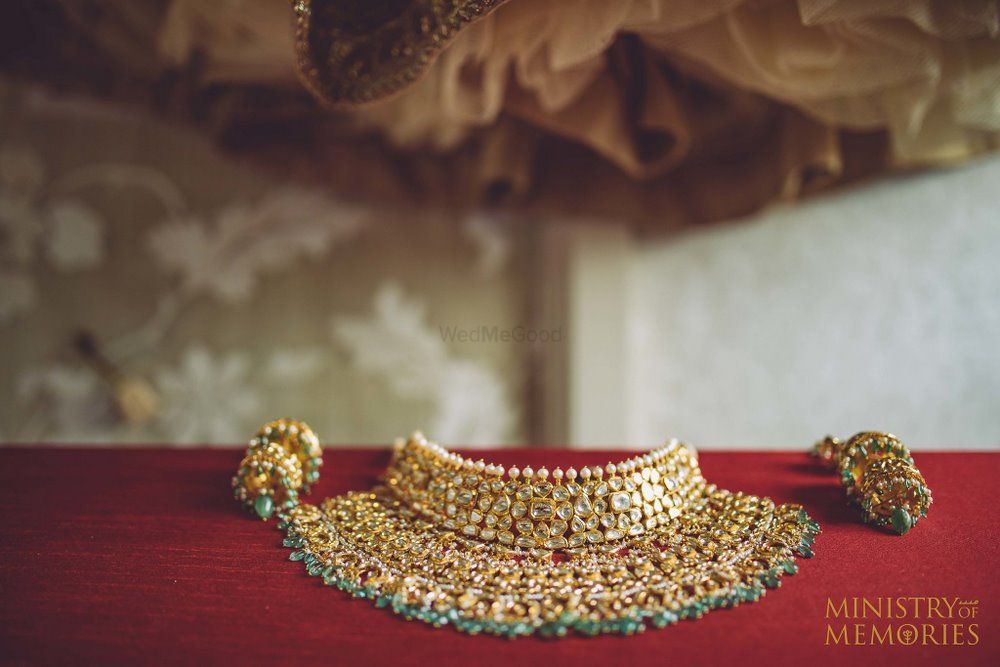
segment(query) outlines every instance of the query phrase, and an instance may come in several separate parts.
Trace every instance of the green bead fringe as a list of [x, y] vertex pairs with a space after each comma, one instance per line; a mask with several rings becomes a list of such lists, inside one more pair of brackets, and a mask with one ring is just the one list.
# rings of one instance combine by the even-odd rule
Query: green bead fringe
[[[451, 626], [461, 631], [474, 635], [484, 633], [512, 639], [535, 634], [548, 638], [565, 636], [571, 631], [587, 637], [608, 634], [629, 635], [644, 632], [647, 626], [662, 628], [680, 621], [698, 619], [713, 609], [733, 607], [742, 603], [755, 602], [765, 595], [767, 589], [780, 587], [782, 576], [795, 574], [799, 569], [793, 558], [786, 560], [774, 567], [757, 574], [757, 586], [735, 586], [729, 594], [713, 596], [667, 611], [653, 611], [633, 609], [617, 619], [596, 621], [565, 612], [559, 620], [538, 625], [475, 620], [463, 618], [457, 609], [442, 611], [405, 603], [399, 595], [383, 594], [377, 589], [338, 576], [336, 566], [325, 566], [312, 554], [305, 551], [303, 539], [295, 534], [287, 515], [281, 513], [278, 528], [288, 531], [282, 546], [295, 549], [289, 556], [290, 561], [303, 561], [310, 576], [321, 577], [324, 584], [348, 593], [356, 598], [372, 600], [377, 608], [387, 608], [409, 620], [419, 620], [437, 627]], [[805, 558], [813, 557], [812, 544], [821, 527], [801, 508], [796, 519], [804, 531], [799, 544], [792, 551]]]

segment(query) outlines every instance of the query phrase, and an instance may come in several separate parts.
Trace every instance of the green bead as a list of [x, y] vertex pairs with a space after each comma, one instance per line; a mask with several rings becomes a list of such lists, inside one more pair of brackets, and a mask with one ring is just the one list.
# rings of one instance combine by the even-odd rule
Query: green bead
[[254, 508], [256, 513], [261, 519], [266, 520], [272, 516], [274, 509], [274, 504], [272, 498], [268, 495], [259, 495], [254, 502]]
[[907, 533], [912, 528], [912, 519], [903, 507], [896, 507], [892, 512], [890, 519], [892, 527], [898, 534], [903, 535]]

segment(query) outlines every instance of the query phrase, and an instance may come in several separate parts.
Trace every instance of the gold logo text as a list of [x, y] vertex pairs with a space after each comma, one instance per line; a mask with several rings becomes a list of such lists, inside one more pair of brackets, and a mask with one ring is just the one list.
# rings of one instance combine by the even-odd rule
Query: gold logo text
[[827, 598], [825, 612], [825, 646], [975, 646], [980, 642], [979, 625], [976, 621], [979, 601], [955, 597], [917, 596], [897, 597], [848, 597], [837, 599]]

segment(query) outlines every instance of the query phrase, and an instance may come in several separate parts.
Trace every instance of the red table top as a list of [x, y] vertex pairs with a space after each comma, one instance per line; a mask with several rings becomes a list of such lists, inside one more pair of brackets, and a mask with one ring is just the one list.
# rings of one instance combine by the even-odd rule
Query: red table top
[[[635, 636], [561, 639], [474, 637], [404, 619], [320, 584], [280, 546], [281, 532], [247, 516], [230, 497], [229, 480], [242, 454], [233, 450], [67, 449], [0, 449], [0, 663], [244, 663], [321, 661], [326, 664], [446, 666], [459, 664], [554, 665], [566, 663], [612, 665], [833, 663], [862, 660], [936, 664], [1000, 664], [1000, 578], [996, 575], [999, 453], [917, 453], [916, 460], [935, 496], [929, 517], [902, 538], [860, 524], [857, 508], [847, 506], [836, 476], [802, 453], [702, 452], [704, 476], [719, 486], [803, 504], [822, 527], [812, 560], [800, 560], [800, 570], [762, 600]], [[327, 449], [322, 478], [312, 498], [370, 486], [387, 461], [387, 450]], [[826, 619], [829, 598], [836, 605], [853, 598], [922, 598], [906, 603], [910, 619]], [[501, 463], [578, 465], [606, 462], [608, 453], [546, 450], [502, 450], [489, 455]], [[974, 618], [928, 616], [926, 599], [978, 600]], [[898, 639], [905, 623], [914, 623], [916, 645], [869, 645], [872, 626], [880, 634], [891, 623]], [[846, 624], [866, 645], [826, 644], [829, 626], [838, 634]]]

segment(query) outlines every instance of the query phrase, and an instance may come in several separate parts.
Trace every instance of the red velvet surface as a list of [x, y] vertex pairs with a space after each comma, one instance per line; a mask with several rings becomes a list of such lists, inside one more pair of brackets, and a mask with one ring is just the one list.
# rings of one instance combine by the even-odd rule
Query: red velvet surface
[[[857, 509], [846, 506], [837, 479], [802, 453], [704, 453], [700, 456], [705, 477], [721, 486], [803, 504], [824, 529], [815, 542], [816, 558], [799, 561], [801, 570], [757, 603], [711, 612], [702, 619], [629, 637], [506, 640], [487, 636], [472, 637], [401, 618], [320, 584], [280, 546], [281, 532], [244, 514], [230, 497], [229, 479], [241, 456], [237, 450], [139, 450], [2, 449], [0, 455], [0, 657], [4, 663], [263, 663], [357, 665], [558, 665], [769, 664], [837, 664], [861, 660], [913, 664], [999, 664], [997, 544], [997, 484], [1000, 454], [918, 453], [917, 461], [935, 495], [929, 517], [904, 538], [886, 534], [859, 523]], [[976, 646], [825, 646], [827, 600], [853, 596], [940, 596], [979, 600], [977, 624], [980, 640]], [[327, 450], [322, 477], [313, 498], [369, 486], [387, 461], [386, 450]], [[505, 450], [494, 455], [502, 463], [576, 465], [604, 462], [608, 456], [590, 452]]]

